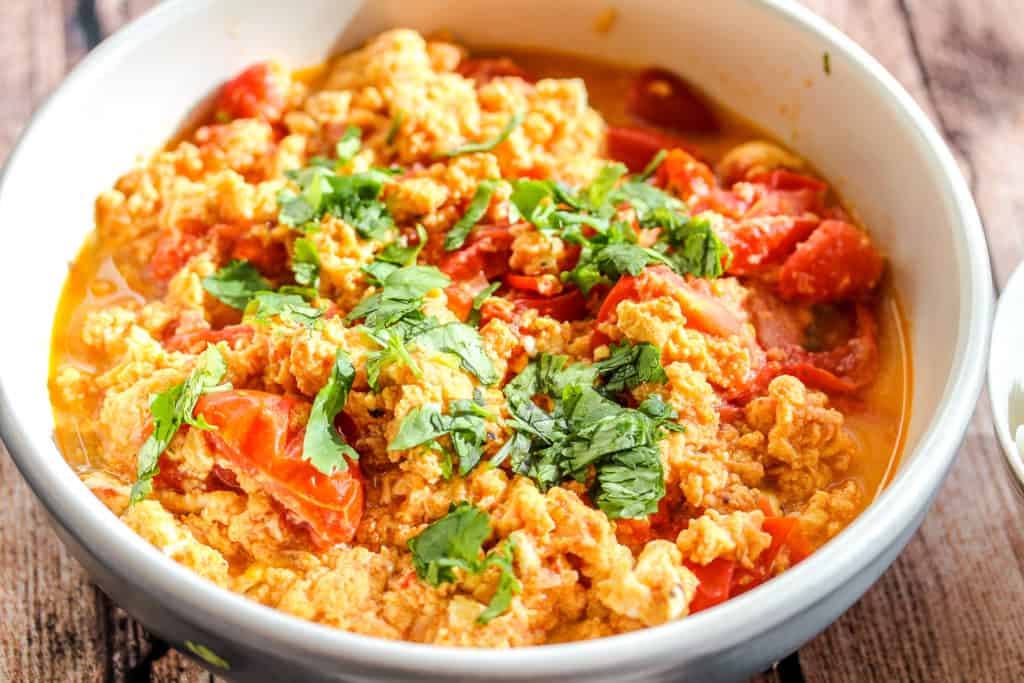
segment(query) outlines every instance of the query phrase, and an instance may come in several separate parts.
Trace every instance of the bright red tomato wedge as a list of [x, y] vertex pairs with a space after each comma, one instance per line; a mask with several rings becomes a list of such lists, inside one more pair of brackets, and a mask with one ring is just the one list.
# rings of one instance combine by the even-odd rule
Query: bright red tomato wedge
[[293, 398], [259, 391], [235, 390], [203, 395], [197, 403], [196, 413], [217, 429], [203, 433], [207, 441], [229, 468], [256, 480], [265, 491], [285, 508], [295, 520], [308, 528], [315, 543], [320, 546], [351, 542], [362, 516], [364, 501], [362, 476], [357, 462], [349, 460], [347, 469], [327, 476], [301, 457], [304, 429], [296, 420], [302, 413], [302, 402]]
[[217, 99], [215, 111], [217, 117], [230, 119], [243, 118], [261, 118], [271, 123], [277, 122], [282, 116], [285, 104], [285, 85], [268, 63], [262, 62], [249, 67], [236, 77], [224, 85]]
[[779, 280], [779, 292], [784, 298], [814, 303], [823, 303], [854, 299], [867, 294], [878, 284], [884, 269], [883, 259], [866, 234], [855, 226], [841, 221], [830, 220], [822, 223], [807, 240], [798, 246], [795, 251], [783, 264]]
[[692, 153], [693, 151], [684, 141], [674, 136], [653, 129], [629, 126], [608, 126], [606, 141], [608, 157], [624, 163], [631, 173], [640, 173], [659, 151], [680, 148]]
[[510, 225], [490, 225], [477, 227], [470, 235], [463, 247], [453, 252], [446, 254], [438, 265], [439, 269], [455, 281], [470, 280], [482, 274], [487, 280], [496, 279], [508, 271], [508, 262], [515, 237], [510, 230]]
[[536, 296], [525, 296], [521, 297], [511, 296], [511, 300], [517, 307], [535, 309], [539, 315], [550, 317], [563, 322], [579, 320], [585, 317], [587, 313], [586, 300], [578, 289], [572, 289], [562, 294], [550, 297]]
[[709, 133], [717, 130], [718, 126], [714, 115], [711, 110], [689, 85], [678, 76], [669, 71], [659, 68], [648, 68], [639, 73], [633, 81], [627, 94], [626, 107], [628, 113], [650, 123], [682, 132]]

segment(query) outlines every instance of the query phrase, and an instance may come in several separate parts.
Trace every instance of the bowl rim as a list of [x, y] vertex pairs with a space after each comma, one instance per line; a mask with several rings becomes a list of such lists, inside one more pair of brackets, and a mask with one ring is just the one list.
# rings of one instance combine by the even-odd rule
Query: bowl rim
[[997, 405], [997, 401], [1007, 401], [1009, 396], [996, 394], [995, 387], [1000, 383], [997, 376], [1007, 369], [997, 366], [997, 349], [1004, 345], [1005, 329], [1015, 323], [1015, 312], [1011, 307], [1020, 303], [1024, 296], [1024, 264], [1020, 264], [1012, 273], [1001, 293], [995, 311], [990, 342], [990, 349], [987, 372], [987, 385], [992, 425], [1003, 454], [1004, 463], [1015, 482], [1014, 490], [1019, 494], [1024, 495], [1024, 456], [1018, 450], [1014, 433], [1010, 430], [1008, 410], [1003, 406]]
[[[642, 668], [681, 650], [694, 657], [726, 651], [803, 612], [852, 579], [871, 559], [896, 542], [898, 532], [926, 508], [956, 455], [981, 390], [992, 314], [992, 283], [986, 241], [969, 189], [947, 145], [924, 113], [893, 76], [853, 40], [794, 0], [744, 0], [805, 32], [868, 78], [878, 94], [916, 135], [922, 161], [944, 186], [950, 201], [944, 208], [959, 228], [953, 240], [961, 270], [961, 316], [952, 368], [940, 404], [914, 452], [929, 452], [929, 458], [911, 457], [880, 496], [842, 533], [842, 542], [827, 544], [806, 561], [765, 585], [705, 612], [667, 624], [595, 640], [503, 650], [458, 648], [387, 640], [354, 634], [294, 617], [221, 588], [167, 558], [124, 525], [80, 483], [52, 443], [44, 448], [31, 428], [17, 419], [12, 392], [0, 364], [0, 434], [16, 465], [48, 512], [69, 535], [108, 565], [116, 562], [116, 573], [142, 581], [161, 606], [191, 624], [231, 625], [216, 632], [217, 637], [235, 643], [259, 643], [281, 657], [298, 661], [314, 657], [326, 662], [397, 671], [473, 677], [490, 670], [515, 678], [588, 672], [632, 665]], [[174, 22], [211, 6], [215, 0], [167, 0], [120, 30], [88, 55], [35, 113], [12, 150], [0, 178], [0, 207], [7, 182], [40, 120], [59, 104], [63, 94], [116, 65], [121, 55]], [[751, 619], [749, 613], [771, 617]]]

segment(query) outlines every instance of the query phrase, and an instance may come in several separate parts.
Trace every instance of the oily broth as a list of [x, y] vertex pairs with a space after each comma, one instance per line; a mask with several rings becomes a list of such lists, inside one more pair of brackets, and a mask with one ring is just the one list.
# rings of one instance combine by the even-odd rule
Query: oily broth
[[[879, 327], [879, 372], [876, 380], [854, 399], [839, 402], [846, 416], [846, 427], [860, 445], [863, 456], [852, 461], [848, 475], [865, 489], [864, 506], [873, 500], [892, 476], [898, 462], [910, 413], [911, 360], [907, 343], [907, 326], [891, 282], [885, 282], [876, 307]], [[118, 258], [117, 246], [101, 244], [93, 233], [72, 265], [56, 312], [51, 348], [50, 378], [52, 383], [57, 369], [67, 363], [91, 372], [95, 361], [81, 342], [81, 329], [88, 312], [127, 300], [142, 302], [152, 299], [158, 287], [132, 260]], [[611, 124], [634, 123], [624, 109], [624, 94], [635, 71], [599, 61], [553, 52], [507, 48], [490, 48], [477, 53], [509, 56], [536, 77], [580, 77], [586, 82], [592, 106]], [[79, 421], [98, 410], [98, 405], [60, 405], [56, 391], [51, 393], [55, 415], [57, 444], [68, 461], [81, 474], [103, 469], [101, 445], [79, 428]], [[772, 139], [739, 116], [719, 106], [713, 106], [721, 128], [717, 134], [686, 138], [708, 159], [717, 160], [734, 146], [752, 140]], [[170, 145], [185, 138], [211, 116], [210, 105], [198, 106], [186, 125], [171, 139]], [[295, 72], [298, 78], [314, 88], [326, 71], [325, 64]]]

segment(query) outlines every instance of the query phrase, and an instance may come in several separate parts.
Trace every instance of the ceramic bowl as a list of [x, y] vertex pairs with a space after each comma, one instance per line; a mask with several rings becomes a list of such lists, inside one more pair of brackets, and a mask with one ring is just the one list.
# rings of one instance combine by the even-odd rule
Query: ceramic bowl
[[[794, 2], [779, 0], [633, 0], [606, 35], [593, 31], [594, 18], [609, 7], [605, 0], [374, 1], [326, 0], [280, 3], [245, 0], [170, 0], [95, 49], [40, 110], [10, 157], [0, 187], [0, 284], [7, 323], [0, 361], [0, 432], [23, 475], [53, 520], [57, 533], [103, 589], [153, 631], [236, 680], [323, 681], [456, 679], [518, 681], [735, 680], [765, 668], [821, 631], [856, 600], [892, 562], [921, 522], [957, 451], [981, 387], [991, 312], [991, 285], [984, 237], [968, 190], [944, 142], [911, 98], [879, 64], [839, 31]], [[667, 625], [600, 640], [509, 651], [459, 650], [366, 638], [298, 620], [218, 588], [166, 558], [126, 528], [83, 486], [55, 448], [46, 382], [51, 322], [67, 267], [92, 225], [93, 200], [142, 154], [159, 148], [194, 104], [251, 62], [276, 57], [294, 66], [313, 64], [384, 29], [402, 25], [426, 31], [447, 27], [468, 43], [548, 46], [638, 65], [659, 64], [677, 71], [811, 160], [856, 208], [886, 254], [909, 321], [914, 360], [913, 405], [902, 462], [892, 483], [851, 526], [809, 559], [769, 583], [715, 608]]]
[[1004, 461], [1016, 483], [1016, 491], [1024, 496], [1024, 440], [1024, 345], [1024, 265], [1014, 272], [1000, 296], [993, 327], [988, 372], [988, 385], [994, 429], [1005, 457]]

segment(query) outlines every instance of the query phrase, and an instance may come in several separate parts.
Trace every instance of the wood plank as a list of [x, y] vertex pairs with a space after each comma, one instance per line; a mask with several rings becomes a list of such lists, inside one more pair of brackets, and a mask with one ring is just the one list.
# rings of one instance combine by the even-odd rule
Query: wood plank
[[[1024, 545], [1018, 533], [1024, 514], [1003, 468], [998, 447], [991, 435], [987, 398], [983, 398], [957, 462], [934, 507], [918, 533], [890, 571], [844, 617], [799, 653], [806, 681], [893, 681], [1016, 680], [1024, 665], [1020, 648], [1005, 647], [1024, 635], [1024, 621], [1018, 608], [1024, 595], [1021, 561]], [[948, 1], [939, 3], [872, 0], [864, 3], [813, 0], [808, 3], [863, 45], [897, 76], [947, 135], [978, 198], [993, 251], [998, 280], [1003, 282], [1023, 252], [1015, 224], [1014, 176], [1021, 176], [1009, 159], [1024, 148], [1021, 121], [1010, 112], [1020, 111], [1020, 81], [1000, 80], [1008, 64], [1019, 70], [1022, 64], [997, 46], [1022, 45], [1019, 27], [1003, 27], [1009, 3]]]
[[[12, 681], [100, 681], [105, 675], [104, 609], [97, 592], [51, 532], [45, 518], [5, 452], [0, 445], [0, 499], [6, 502], [0, 509], [0, 678]], [[85, 46], [65, 29], [70, 4], [63, 0], [5, 3], [0, 21], [0, 92], [10, 95], [0, 98], [0, 161], [6, 158], [7, 152], [37, 103], [61, 80], [67, 64], [85, 52]]]

